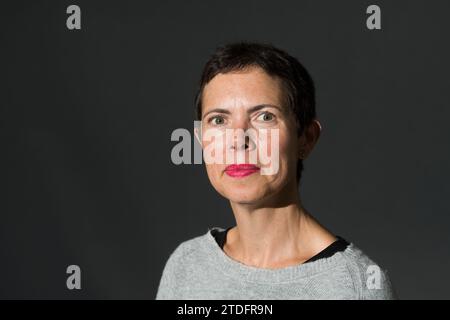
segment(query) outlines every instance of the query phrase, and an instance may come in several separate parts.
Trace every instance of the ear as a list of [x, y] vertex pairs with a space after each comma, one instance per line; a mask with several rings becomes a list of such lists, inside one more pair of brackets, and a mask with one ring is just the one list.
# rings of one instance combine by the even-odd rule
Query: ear
[[322, 126], [318, 119], [314, 119], [313, 122], [315, 122], [319, 129], [319, 137], [322, 130]]
[[299, 153], [298, 155], [299, 159], [306, 159], [314, 147], [318, 140], [321, 134], [322, 126], [318, 119], [314, 119], [308, 127], [304, 131], [302, 135], [298, 139], [298, 147]]

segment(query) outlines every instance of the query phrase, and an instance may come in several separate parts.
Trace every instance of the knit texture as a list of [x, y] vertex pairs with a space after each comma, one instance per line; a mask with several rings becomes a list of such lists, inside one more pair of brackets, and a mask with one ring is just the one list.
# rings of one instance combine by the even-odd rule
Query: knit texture
[[214, 229], [225, 230], [219, 227], [215, 227], [208, 230], [205, 234], [181, 243], [171, 254], [164, 268], [157, 292], [156, 299], [181, 299], [185, 300], [198, 299], [210, 300], [233, 299], [309, 299], [397, 299], [395, 292], [386, 270], [379, 266], [352, 243], [343, 251], [336, 253], [330, 257], [322, 258], [312, 262], [276, 269], [257, 268], [243, 264], [229, 257], [218, 245], [210, 231]]

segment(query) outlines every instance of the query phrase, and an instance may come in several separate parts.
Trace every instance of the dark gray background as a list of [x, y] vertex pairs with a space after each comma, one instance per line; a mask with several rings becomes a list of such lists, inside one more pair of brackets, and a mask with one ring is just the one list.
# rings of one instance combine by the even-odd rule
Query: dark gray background
[[[312, 75], [317, 87], [317, 111], [324, 128], [320, 141], [305, 165], [301, 196], [307, 208], [329, 229], [353, 242], [389, 271], [400, 298], [449, 298], [450, 266], [450, 212], [449, 97], [449, 1], [252, 1], [37, 1], [1, 3], [1, 81], [0, 94], [1, 152], [0, 298], [123, 298], [154, 299], [165, 260], [180, 242], [205, 233], [208, 227], [232, 225], [234, 221], [228, 202], [217, 194], [210, 184], [203, 165], [174, 166], [170, 159], [172, 131], [177, 128], [193, 129], [193, 98], [202, 66], [215, 47], [226, 42], [241, 40], [270, 42], [298, 57]], [[70, 32], [66, 27], [66, 6], [78, 4], [82, 11], [82, 30]], [[66, 290], [66, 266], [78, 264], [82, 270], [82, 291]], [[366, 7], [371, 4], [380, 5], [382, 12], [382, 30], [371, 31], [366, 28]]]

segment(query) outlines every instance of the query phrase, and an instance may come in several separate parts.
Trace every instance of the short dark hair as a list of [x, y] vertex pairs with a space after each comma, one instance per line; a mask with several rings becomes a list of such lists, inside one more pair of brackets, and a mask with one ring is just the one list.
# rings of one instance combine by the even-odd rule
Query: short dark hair
[[[272, 76], [278, 77], [281, 81], [287, 103], [293, 113], [296, 117], [298, 132], [298, 136], [302, 136], [304, 129], [316, 118], [315, 101], [315, 89], [313, 81], [307, 70], [303, 66], [296, 58], [270, 44], [260, 43], [238, 42], [218, 47], [204, 66], [195, 100], [196, 119], [201, 121], [202, 113], [202, 100], [203, 90], [207, 83], [220, 73], [226, 73], [234, 71], [243, 70], [249, 67], [260, 67], [268, 74]], [[297, 182], [299, 182], [304, 168], [302, 159], [299, 159], [297, 165]]]

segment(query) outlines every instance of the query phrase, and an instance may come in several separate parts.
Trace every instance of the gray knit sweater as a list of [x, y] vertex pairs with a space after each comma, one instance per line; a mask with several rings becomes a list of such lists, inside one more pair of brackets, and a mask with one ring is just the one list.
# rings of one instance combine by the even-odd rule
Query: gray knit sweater
[[[231, 258], [222, 250], [209, 230], [205, 234], [181, 243], [170, 256], [166, 264], [160, 281], [156, 299], [296, 299], [397, 299], [386, 270], [380, 267], [352, 243], [344, 251], [338, 252], [329, 257], [306, 263], [277, 269], [267, 269], [248, 266]], [[211, 229], [223, 230], [223, 228], [215, 227]]]

